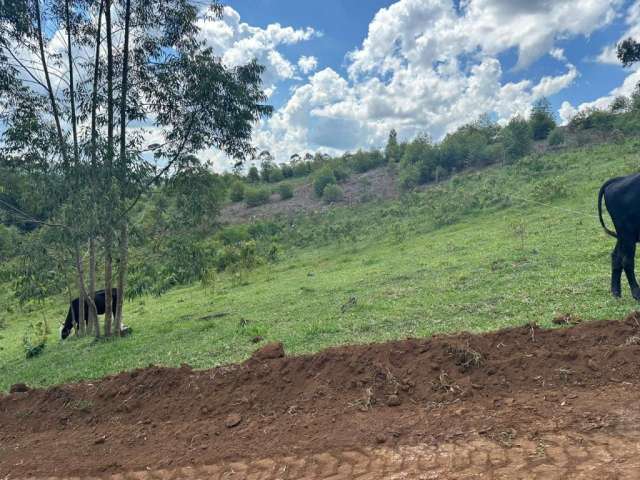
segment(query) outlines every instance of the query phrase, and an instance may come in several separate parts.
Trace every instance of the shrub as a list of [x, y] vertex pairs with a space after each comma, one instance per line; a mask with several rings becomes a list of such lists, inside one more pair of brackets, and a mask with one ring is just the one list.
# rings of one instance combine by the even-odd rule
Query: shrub
[[592, 108], [591, 109], [587, 109], [580, 112], [573, 117], [569, 123], [569, 129], [573, 131], [580, 130], [596, 129], [603, 130], [607, 130], [612, 129], [615, 118], [615, 114]]
[[367, 171], [375, 168], [385, 163], [385, 158], [383, 154], [379, 151], [375, 150], [367, 152], [360, 150], [352, 156], [352, 165], [354, 170], [359, 173], [363, 173]]
[[407, 191], [415, 189], [419, 183], [419, 176], [420, 174], [418, 168], [414, 165], [410, 165], [403, 169], [399, 177], [399, 185], [401, 189]]
[[338, 185], [334, 184], [329, 184], [324, 188], [323, 195], [323, 199], [328, 203], [333, 203], [338, 202], [342, 200], [344, 195], [342, 189]]
[[27, 359], [40, 355], [43, 351], [46, 345], [47, 340], [48, 328], [45, 320], [43, 320], [30, 324], [22, 339], [23, 346], [25, 353]]
[[258, 183], [260, 179], [260, 175], [258, 170], [256, 166], [253, 166], [249, 169], [247, 177], [248, 179], [251, 183]]
[[283, 180], [284, 179], [284, 175], [281, 168], [273, 166], [269, 173], [268, 181], [272, 183], [276, 183]]
[[286, 183], [285, 183], [278, 185], [278, 191], [281, 200], [284, 200], [292, 198], [294, 194], [292, 186]]
[[294, 175], [294, 171], [292, 166], [287, 164], [285, 164], [281, 166], [282, 173], [284, 178], [292, 178]]
[[324, 190], [328, 185], [336, 183], [336, 179], [334, 173], [330, 168], [324, 167], [317, 173], [314, 182], [314, 191], [318, 197], [323, 197]]
[[564, 135], [561, 130], [557, 128], [553, 130], [549, 136], [548, 141], [549, 146], [558, 146], [564, 144], [565, 140], [565, 139]]
[[230, 199], [234, 202], [239, 202], [244, 199], [245, 191], [245, 187], [243, 183], [237, 181], [232, 184], [230, 191]]
[[310, 162], [303, 161], [298, 163], [297, 163], [293, 166], [293, 170], [294, 176], [299, 177], [306, 176], [310, 174], [312, 170]]
[[270, 198], [270, 190], [265, 188], [260, 188], [256, 189], [247, 189], [245, 192], [245, 199], [247, 207], [254, 207], [268, 203]]
[[533, 107], [531, 116], [529, 121], [532, 137], [535, 140], [543, 140], [547, 138], [549, 134], [556, 126], [556, 125], [550, 105], [546, 98], [542, 98], [535, 103]]
[[511, 160], [515, 160], [524, 156], [531, 152], [532, 145], [531, 130], [528, 122], [520, 117], [514, 117], [505, 128], [503, 132], [503, 141], [507, 158]]
[[345, 167], [339, 165], [333, 168], [333, 173], [335, 177], [337, 182], [340, 182], [345, 180], [349, 177], [349, 173]]
[[566, 182], [560, 178], [556, 177], [543, 180], [534, 186], [533, 193], [534, 198], [539, 201], [544, 201], [567, 197], [569, 192]]

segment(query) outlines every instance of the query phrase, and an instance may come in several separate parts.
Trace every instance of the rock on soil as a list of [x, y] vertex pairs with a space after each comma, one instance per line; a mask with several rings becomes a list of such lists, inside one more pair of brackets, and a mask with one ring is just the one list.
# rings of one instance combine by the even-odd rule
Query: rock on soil
[[238, 414], [231, 414], [226, 418], [225, 422], [225, 426], [228, 428], [232, 428], [238, 426], [242, 421], [242, 416]]

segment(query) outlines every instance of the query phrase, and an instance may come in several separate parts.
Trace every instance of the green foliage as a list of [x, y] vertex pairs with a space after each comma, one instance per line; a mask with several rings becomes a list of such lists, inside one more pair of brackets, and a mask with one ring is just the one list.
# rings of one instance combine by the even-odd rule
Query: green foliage
[[378, 167], [384, 164], [385, 158], [381, 152], [377, 150], [373, 150], [368, 152], [359, 149], [351, 158], [352, 167], [355, 172], [362, 173]]
[[561, 145], [565, 143], [565, 137], [563, 133], [560, 129], [556, 128], [551, 132], [549, 136], [548, 141], [549, 146], [555, 147]]
[[346, 168], [339, 164], [335, 166], [332, 169], [333, 174], [337, 182], [341, 182], [345, 180], [349, 177], [349, 172]]
[[47, 324], [44, 318], [43, 319], [34, 323], [30, 323], [22, 338], [22, 344], [25, 355], [27, 359], [35, 357], [43, 353], [47, 342], [47, 337], [49, 333]]
[[271, 193], [269, 189], [265, 188], [254, 188], [252, 189], [247, 189], [245, 192], [245, 202], [248, 207], [254, 207], [265, 204], [269, 202]]
[[287, 164], [283, 164], [281, 167], [282, 173], [284, 178], [287, 179], [292, 178], [294, 175], [294, 170], [292, 166]]
[[389, 163], [398, 162], [401, 160], [402, 154], [401, 148], [399, 147], [397, 139], [397, 133], [395, 129], [392, 129], [389, 134], [388, 140], [385, 149], [385, 161]]
[[612, 113], [623, 113], [628, 112], [631, 108], [631, 103], [629, 99], [623, 95], [619, 95], [613, 100], [609, 108]]
[[550, 177], [552, 178], [547, 178], [535, 184], [533, 191], [533, 197], [537, 200], [543, 202], [549, 202], [549, 201], [567, 197], [569, 192], [568, 186], [565, 180], [559, 177]]
[[293, 165], [293, 170], [295, 178], [296, 177], [301, 177], [309, 175], [312, 172], [311, 163], [305, 161], [301, 161]]
[[268, 180], [271, 183], [276, 183], [281, 181], [285, 178], [282, 169], [276, 166], [274, 166], [270, 171], [269, 175]]
[[329, 184], [324, 188], [322, 197], [325, 202], [329, 203], [333, 203], [340, 202], [343, 198], [343, 191], [338, 185], [334, 184]]
[[254, 183], [258, 183], [260, 180], [260, 175], [258, 170], [256, 166], [251, 166], [248, 172], [248, 173], [247, 177], [249, 182]]
[[294, 195], [293, 187], [289, 184], [285, 183], [283, 183], [278, 186], [278, 191], [281, 200], [291, 199]]
[[237, 181], [232, 184], [230, 191], [230, 199], [234, 202], [239, 202], [244, 199], [245, 191], [245, 184], [239, 181]]
[[512, 161], [525, 156], [531, 151], [532, 145], [532, 137], [529, 123], [524, 119], [520, 117], [513, 117], [503, 131], [503, 143], [505, 147], [505, 152], [508, 159]]
[[554, 117], [549, 101], [543, 97], [534, 103], [529, 121], [532, 137], [535, 140], [542, 140], [546, 139], [551, 131], [556, 127], [556, 123]]
[[317, 172], [313, 183], [315, 194], [319, 197], [323, 197], [323, 194], [326, 187], [331, 184], [335, 184], [337, 182], [336, 178], [332, 169], [328, 167], [324, 167], [324, 168]]

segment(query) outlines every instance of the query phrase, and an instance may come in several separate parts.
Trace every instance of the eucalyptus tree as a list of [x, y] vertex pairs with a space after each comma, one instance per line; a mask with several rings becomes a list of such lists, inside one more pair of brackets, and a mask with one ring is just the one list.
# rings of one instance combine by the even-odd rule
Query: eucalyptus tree
[[[263, 67], [254, 61], [235, 67], [226, 66], [200, 36], [199, 23], [222, 17], [223, 7], [215, 2], [205, 8], [188, 0], [13, 0], [0, 6], [0, 118], [5, 128], [0, 141], [4, 157], [23, 168], [26, 162], [34, 162], [43, 171], [54, 172], [59, 192], [46, 220], [21, 210], [25, 218], [46, 228], [60, 228], [59, 243], [70, 245], [80, 293], [92, 306], [96, 280], [96, 241], [101, 241], [104, 285], [108, 298], [112, 292], [114, 259], [117, 269], [118, 298], [116, 312], [111, 312], [111, 298], [106, 299], [104, 334], [120, 333], [126, 286], [130, 228], [135, 204], [162, 180], [175, 175], [202, 174], [193, 154], [208, 148], [217, 148], [240, 161], [255, 153], [250, 141], [253, 124], [272, 112], [260, 83]], [[85, 286], [84, 260], [81, 245], [89, 244], [89, 293]], [[97, 321], [93, 333], [100, 335]], [[147, 147], [150, 137], [157, 141]]]

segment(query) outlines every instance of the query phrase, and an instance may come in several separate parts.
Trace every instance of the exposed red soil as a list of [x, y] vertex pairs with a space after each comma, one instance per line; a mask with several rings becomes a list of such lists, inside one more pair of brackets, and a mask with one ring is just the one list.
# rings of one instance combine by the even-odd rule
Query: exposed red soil
[[[481, 335], [463, 334], [359, 346], [338, 347], [309, 356], [285, 357], [277, 345], [270, 345], [245, 363], [202, 371], [153, 367], [115, 375], [98, 381], [9, 394], [0, 398], [0, 478], [106, 475], [126, 472], [171, 471], [184, 467], [195, 467], [196, 477], [205, 478], [203, 471], [222, 472], [221, 467], [249, 465], [277, 465], [299, 459], [310, 466], [311, 458], [337, 458], [348, 463], [349, 472], [338, 478], [357, 478], [350, 453], [394, 460], [399, 470], [439, 468], [440, 476], [393, 477], [377, 474], [362, 478], [555, 478], [548, 469], [544, 477], [530, 472], [552, 466], [551, 452], [564, 459], [562, 478], [595, 478], [577, 475], [582, 461], [571, 460], [572, 452], [595, 465], [588, 472], [637, 472], [638, 465], [629, 463], [637, 456], [640, 420], [640, 315], [621, 321], [584, 322], [572, 327], [544, 331], [532, 325]], [[511, 464], [467, 461], [476, 476], [457, 474], [452, 456], [457, 450], [463, 459], [499, 452], [507, 458], [520, 458], [517, 471]], [[299, 476], [232, 476], [227, 478], [330, 478], [323, 475], [306, 473]], [[157, 474], [155, 478], [192, 478], [185, 474]], [[435, 464], [416, 460], [416, 455], [431, 458]], [[412, 461], [396, 460], [413, 451]], [[451, 460], [449, 467], [438, 460], [444, 455]], [[332, 462], [336, 474], [340, 463]]]

